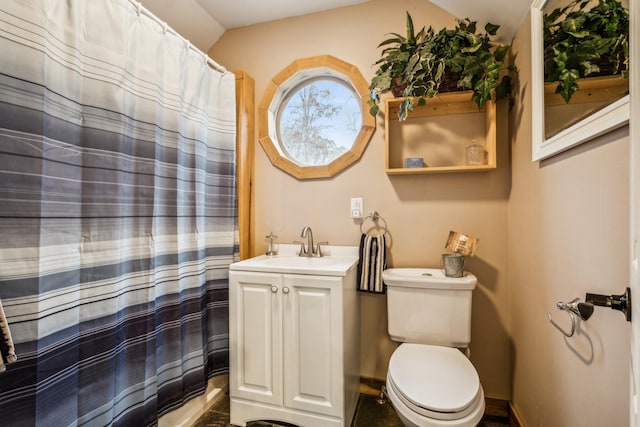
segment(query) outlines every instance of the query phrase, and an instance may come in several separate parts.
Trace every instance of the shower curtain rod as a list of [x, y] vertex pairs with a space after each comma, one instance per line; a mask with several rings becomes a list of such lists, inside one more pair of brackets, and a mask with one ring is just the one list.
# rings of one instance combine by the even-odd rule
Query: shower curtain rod
[[203, 56], [212, 67], [217, 71], [224, 75], [228, 72], [226, 68], [220, 65], [210, 58], [210, 57], [195, 46], [194, 46], [186, 39], [179, 34], [165, 22], [163, 21], [150, 11], [142, 5], [139, 1], [133, 0], [129, 0], [129, 4], [130, 3], [135, 6], [139, 15], [144, 12], [144, 14], [162, 27], [163, 27], [165, 31], [168, 31], [177, 37], [185, 43], [189, 49], [192, 49], [196, 52]]

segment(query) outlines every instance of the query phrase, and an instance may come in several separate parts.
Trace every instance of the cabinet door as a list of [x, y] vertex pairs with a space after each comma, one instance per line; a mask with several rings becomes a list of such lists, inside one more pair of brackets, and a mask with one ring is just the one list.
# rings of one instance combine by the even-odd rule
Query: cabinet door
[[335, 277], [285, 275], [283, 284], [284, 362], [285, 406], [298, 409], [336, 416], [342, 416], [343, 373], [342, 366], [342, 339], [341, 278]]
[[230, 271], [230, 396], [278, 405], [282, 405], [282, 317], [281, 296], [282, 276], [278, 274], [239, 272]]

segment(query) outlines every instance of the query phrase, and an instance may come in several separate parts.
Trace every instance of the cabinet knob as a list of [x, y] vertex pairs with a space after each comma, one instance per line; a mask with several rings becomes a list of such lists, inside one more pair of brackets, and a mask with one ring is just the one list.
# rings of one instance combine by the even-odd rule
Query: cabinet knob
[[286, 294], [290, 293], [289, 292], [289, 288], [288, 287], [284, 287], [283, 289], [283, 293]]
[[278, 290], [277, 286], [272, 286], [271, 289], [272, 293], [274, 293], [274, 294], [278, 292]]

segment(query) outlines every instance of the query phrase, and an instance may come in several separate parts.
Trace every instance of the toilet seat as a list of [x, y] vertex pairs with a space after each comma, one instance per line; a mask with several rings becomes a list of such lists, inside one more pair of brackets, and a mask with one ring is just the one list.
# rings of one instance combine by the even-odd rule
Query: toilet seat
[[458, 350], [453, 348], [420, 344], [404, 343], [395, 350], [390, 360], [387, 378], [387, 386], [393, 397], [395, 407], [398, 403], [417, 415], [434, 420], [450, 421], [459, 420], [470, 417], [479, 421], [484, 410], [484, 396], [477, 373], [469, 360]]

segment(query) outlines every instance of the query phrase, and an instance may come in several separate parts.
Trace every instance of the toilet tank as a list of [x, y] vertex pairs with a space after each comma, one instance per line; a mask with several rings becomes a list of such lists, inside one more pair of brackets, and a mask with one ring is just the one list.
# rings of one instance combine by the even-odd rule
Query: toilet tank
[[388, 332], [392, 340], [397, 341], [465, 348], [470, 344], [472, 292], [477, 282], [476, 277], [466, 271], [463, 277], [455, 278], [446, 277], [441, 269], [415, 268], [392, 268], [384, 271], [382, 277], [387, 287], [386, 292], [388, 315]]

